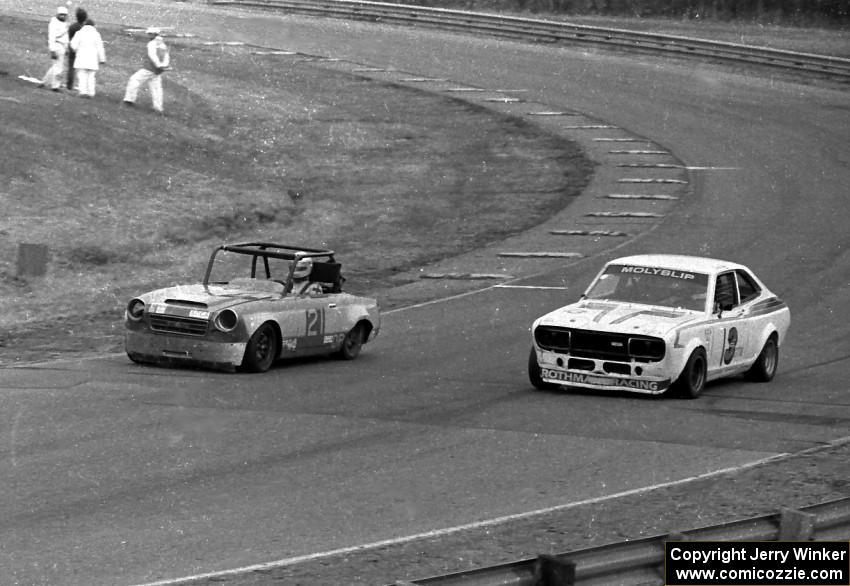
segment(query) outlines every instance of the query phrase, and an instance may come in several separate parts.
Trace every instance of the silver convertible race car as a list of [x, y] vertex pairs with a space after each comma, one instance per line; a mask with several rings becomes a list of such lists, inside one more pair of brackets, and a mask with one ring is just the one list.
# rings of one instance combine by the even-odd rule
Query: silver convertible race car
[[125, 351], [133, 362], [182, 363], [234, 370], [238, 368], [254, 372], [267, 371], [276, 359], [328, 353], [349, 360], [357, 357], [363, 344], [375, 338], [380, 328], [380, 315], [376, 300], [342, 292], [343, 278], [332, 251], [260, 242], [248, 242], [219, 246], [212, 253], [202, 283], [164, 288], [130, 299], [125, 312]]
[[789, 308], [743, 265], [720, 260], [680, 255], [640, 255], [616, 259], [606, 264], [577, 303], [565, 306], [539, 318], [532, 325], [533, 344], [528, 361], [529, 379], [536, 388], [573, 387], [661, 394], [671, 389], [688, 398], [695, 398], [701, 394], [707, 381], [743, 373], [752, 380], [768, 382], [777, 372], [779, 352], [790, 323]]

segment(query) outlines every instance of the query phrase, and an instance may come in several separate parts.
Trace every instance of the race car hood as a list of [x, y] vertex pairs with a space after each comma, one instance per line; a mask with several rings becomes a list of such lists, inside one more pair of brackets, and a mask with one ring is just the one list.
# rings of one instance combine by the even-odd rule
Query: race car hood
[[606, 332], [639, 334], [661, 337], [681, 326], [702, 317], [702, 312], [653, 306], [601, 301], [580, 301], [580, 302], [563, 307], [541, 317], [538, 321], [538, 325], [548, 325]]
[[244, 284], [205, 285], [201, 284], [178, 286], [161, 289], [146, 294], [143, 298], [147, 303], [163, 303], [192, 306], [212, 311], [216, 311], [248, 302], [269, 299], [280, 299], [283, 291], [282, 285], [271, 281], [257, 281], [257, 283], [248, 285]]

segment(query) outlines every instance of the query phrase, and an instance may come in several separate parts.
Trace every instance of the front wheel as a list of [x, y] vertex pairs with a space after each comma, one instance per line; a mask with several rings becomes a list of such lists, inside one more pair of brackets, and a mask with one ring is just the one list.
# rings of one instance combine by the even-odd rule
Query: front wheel
[[707, 377], [707, 361], [705, 351], [701, 348], [697, 348], [690, 356], [681, 374], [674, 384], [675, 389], [681, 397], [691, 399], [695, 399], [701, 395], [705, 386]]
[[546, 382], [542, 379], [541, 370], [537, 358], [536, 350], [532, 346], [528, 359], [528, 375], [531, 383], [537, 390], [550, 390], [556, 388], [556, 385]]
[[364, 335], [363, 328], [359, 323], [346, 333], [341, 346], [339, 350], [336, 354], [337, 357], [344, 360], [353, 360], [358, 356], [362, 348]]
[[756, 360], [751, 367], [744, 375], [749, 379], [758, 382], [768, 382], [773, 379], [777, 371], [779, 359], [778, 347], [775, 336], [769, 337]]
[[246, 347], [243, 363], [243, 367], [250, 372], [267, 372], [277, 357], [278, 353], [278, 341], [275, 329], [270, 323], [265, 323], [258, 328], [251, 337]]

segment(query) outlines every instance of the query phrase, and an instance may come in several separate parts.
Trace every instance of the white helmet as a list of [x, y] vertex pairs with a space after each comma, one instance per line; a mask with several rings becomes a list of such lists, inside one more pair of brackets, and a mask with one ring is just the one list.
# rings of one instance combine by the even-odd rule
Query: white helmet
[[312, 259], [308, 257], [300, 259], [296, 262], [293, 274], [293, 279], [299, 280], [302, 279], [306, 279], [310, 275], [312, 268], [313, 263]]

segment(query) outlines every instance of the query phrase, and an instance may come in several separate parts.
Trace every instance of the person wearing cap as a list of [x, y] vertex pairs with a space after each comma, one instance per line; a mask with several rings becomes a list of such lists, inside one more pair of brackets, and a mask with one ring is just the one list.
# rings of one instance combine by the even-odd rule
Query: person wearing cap
[[78, 79], [78, 91], [80, 96], [92, 98], [95, 94], [96, 76], [100, 64], [106, 63], [103, 39], [91, 19], [87, 19], [84, 25], [71, 41], [71, 47], [76, 53], [73, 65]]
[[[75, 12], [75, 22], [70, 25], [68, 29], [68, 33], [69, 45], [72, 44], [74, 36], [83, 26], [88, 17], [86, 10], [79, 6]], [[75, 51], [71, 45], [68, 49], [67, 70], [67, 90], [73, 90], [75, 81], [74, 68]]]
[[162, 73], [170, 68], [170, 57], [168, 49], [161, 35], [161, 31], [155, 27], [151, 27], [145, 30], [150, 40], [147, 44], [143, 66], [132, 75], [128, 81], [123, 102], [127, 105], [134, 105], [141, 86], [146, 84], [149, 89], [154, 110], [163, 113], [163, 102]]
[[56, 13], [50, 20], [48, 26], [48, 49], [51, 59], [51, 65], [39, 86], [42, 87], [48, 87], [54, 91], [59, 91], [62, 84], [65, 62], [65, 56], [68, 45], [68, 27], [66, 22], [68, 14], [68, 9], [64, 6], [60, 6], [56, 9]]

